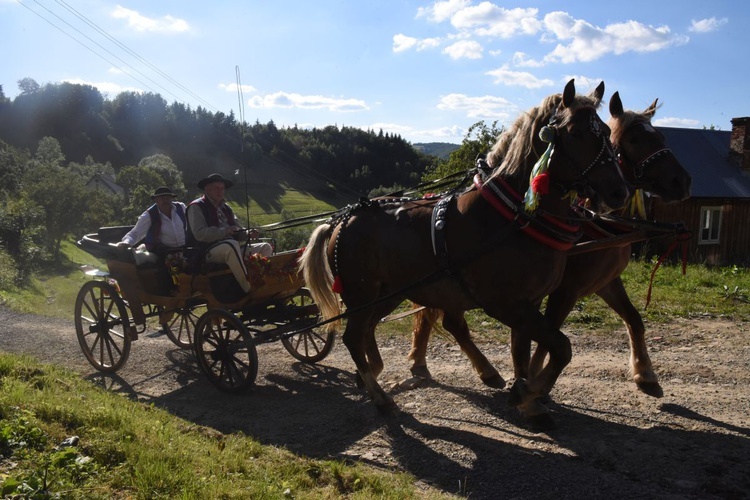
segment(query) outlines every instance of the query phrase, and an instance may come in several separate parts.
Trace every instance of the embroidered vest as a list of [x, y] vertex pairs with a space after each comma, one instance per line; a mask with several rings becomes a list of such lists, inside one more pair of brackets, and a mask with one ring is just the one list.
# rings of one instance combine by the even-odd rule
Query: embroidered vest
[[[218, 210], [214, 205], [214, 204], [207, 200], [204, 195], [190, 203], [190, 205], [197, 205], [201, 210], [207, 225], [210, 226], [215, 227], [219, 226], [219, 217]], [[226, 203], [222, 203], [218, 209], [221, 209], [229, 225], [235, 225], [235, 218], [232, 209]], [[187, 238], [187, 246], [199, 246], [206, 244], [196, 239], [188, 223]]]
[[[156, 204], [154, 204], [146, 210], [150, 217], [151, 223], [150, 227], [145, 236], [144, 241], [146, 248], [150, 251], [160, 245], [161, 221], [160, 213]], [[181, 220], [182, 221], [183, 229], [187, 229], [186, 217], [182, 205], [178, 203], [172, 202], [172, 206]]]

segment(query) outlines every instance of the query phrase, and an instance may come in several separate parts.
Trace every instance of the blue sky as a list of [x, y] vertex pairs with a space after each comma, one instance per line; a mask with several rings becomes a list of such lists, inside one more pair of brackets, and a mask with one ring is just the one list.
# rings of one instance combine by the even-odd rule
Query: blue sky
[[[292, 1], [220, 0], [213, 2], [186, 0], [0, 0], [0, 46], [5, 56], [0, 67], [0, 84], [8, 98], [18, 95], [17, 81], [28, 76], [41, 84], [66, 81], [94, 85], [111, 99], [122, 90], [152, 91], [167, 99], [243, 117], [248, 123], [273, 121], [278, 127], [348, 126], [397, 133], [410, 142], [460, 142], [470, 126], [480, 120], [508, 125], [520, 112], [538, 104], [544, 96], [561, 91], [566, 81], [574, 76], [578, 92], [588, 92], [604, 79], [607, 99], [618, 89], [626, 109], [645, 109], [657, 96], [662, 104], [655, 118], [656, 125], [700, 128], [711, 125], [729, 131], [732, 117], [750, 116], [747, 49], [750, 45], [750, 2], [721, 0], [517, 1], [306, 0]], [[606, 120], [609, 115], [605, 104], [600, 114]], [[239, 102], [238, 72], [243, 106]]]

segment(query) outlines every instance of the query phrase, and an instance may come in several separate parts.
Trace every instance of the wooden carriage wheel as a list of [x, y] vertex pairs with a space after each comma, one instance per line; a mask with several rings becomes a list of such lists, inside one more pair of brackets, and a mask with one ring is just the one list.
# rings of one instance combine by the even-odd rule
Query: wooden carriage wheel
[[[320, 328], [310, 328], [292, 336], [282, 338], [282, 343], [288, 352], [296, 359], [302, 362], [311, 364], [323, 360], [331, 351], [334, 344], [335, 336], [333, 332], [326, 333]], [[288, 305], [311, 310], [300, 318], [300, 322], [308, 320], [314, 324], [318, 322], [320, 317], [317, 307], [312, 308], [314, 302], [308, 289], [302, 288], [294, 295], [288, 299]]]
[[129, 356], [131, 347], [130, 328], [125, 301], [120, 296], [115, 287], [106, 282], [100, 281], [89, 281], [83, 285], [77, 297], [75, 305], [75, 322], [77, 337], [84, 355], [91, 365], [101, 372], [115, 372], [125, 364]]
[[258, 365], [257, 351], [253, 340], [246, 327], [235, 315], [228, 311], [219, 309], [211, 309], [201, 316], [196, 326], [194, 336], [195, 350], [199, 366], [211, 383], [224, 392], [234, 393], [242, 391], [253, 385], [257, 375]]
[[177, 346], [182, 349], [192, 349], [194, 345], [194, 332], [200, 317], [207, 311], [206, 304], [204, 300], [193, 301], [191, 298], [183, 307], [179, 308], [168, 322], [162, 323], [162, 329], [169, 339]]

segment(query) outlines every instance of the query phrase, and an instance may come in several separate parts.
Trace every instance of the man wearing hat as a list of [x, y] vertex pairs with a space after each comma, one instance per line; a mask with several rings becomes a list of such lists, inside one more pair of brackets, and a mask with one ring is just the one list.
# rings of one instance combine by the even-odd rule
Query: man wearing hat
[[187, 242], [189, 246], [196, 246], [205, 250], [205, 262], [227, 264], [244, 293], [248, 293], [251, 288], [246, 267], [244, 261], [245, 256], [252, 253], [258, 253], [267, 257], [272, 254], [272, 246], [267, 243], [258, 243], [241, 246], [235, 237], [240, 237], [244, 231], [237, 224], [232, 209], [226, 203], [224, 198], [225, 190], [234, 184], [216, 172], [203, 179], [198, 184], [198, 188], [204, 190], [204, 195], [190, 203], [187, 210], [188, 227], [187, 236]]
[[151, 198], [155, 203], [140, 215], [135, 225], [122, 239], [118, 246], [132, 246], [142, 241], [143, 245], [136, 254], [136, 263], [149, 262], [156, 262], [159, 255], [163, 256], [172, 249], [186, 246], [186, 204], [173, 200], [176, 196], [169, 187], [163, 186], [156, 189]]

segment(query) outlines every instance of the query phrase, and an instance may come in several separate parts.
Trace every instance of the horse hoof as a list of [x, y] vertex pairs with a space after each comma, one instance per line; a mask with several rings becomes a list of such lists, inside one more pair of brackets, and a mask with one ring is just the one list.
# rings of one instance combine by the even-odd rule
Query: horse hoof
[[540, 396], [535, 400], [538, 402], [546, 405], [552, 402], [552, 399], [549, 394], [544, 395]]
[[663, 390], [658, 382], [641, 382], [637, 384], [638, 389], [648, 395], [657, 398], [663, 397]]
[[556, 423], [554, 419], [550, 413], [542, 413], [537, 415], [531, 416], [526, 419], [530, 429], [535, 432], [543, 432], [552, 430], [557, 427]]
[[397, 404], [393, 400], [388, 402], [376, 405], [378, 410], [381, 415], [388, 417], [396, 416], [400, 415], [401, 411]]
[[482, 382], [487, 386], [498, 389], [503, 389], [506, 385], [506, 381], [498, 374], [489, 377], [485, 379], [483, 377]]
[[509, 392], [508, 403], [509, 407], [516, 407], [522, 404], [525, 400], [528, 393], [528, 388], [525, 379], [519, 378], [514, 383]]
[[430, 372], [426, 366], [415, 366], [410, 369], [413, 376], [418, 377], [423, 379], [432, 380], [432, 377]]

